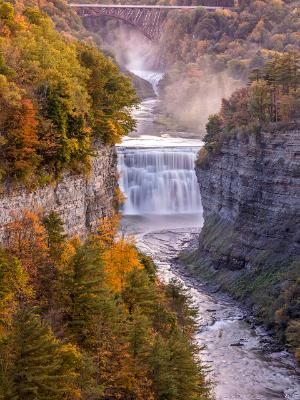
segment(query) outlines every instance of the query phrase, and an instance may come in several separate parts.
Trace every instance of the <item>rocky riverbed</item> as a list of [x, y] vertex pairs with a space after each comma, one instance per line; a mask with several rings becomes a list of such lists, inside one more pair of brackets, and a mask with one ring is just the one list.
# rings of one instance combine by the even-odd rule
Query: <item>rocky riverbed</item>
[[205, 347], [200, 354], [201, 359], [209, 368], [209, 376], [213, 383], [216, 400], [273, 400], [277, 399], [300, 400], [300, 372], [290, 354], [278, 345], [276, 341], [260, 326], [256, 326], [253, 319], [247, 309], [243, 308], [228, 296], [214, 288], [189, 277], [184, 268], [178, 261], [178, 254], [186, 248], [196, 244], [202, 219], [194, 215], [178, 215], [176, 216], [124, 216], [122, 225], [125, 232], [135, 234], [138, 247], [153, 258], [158, 267], [159, 277], [162, 281], [166, 282], [175, 277], [188, 287], [199, 313], [196, 339], [199, 345]]

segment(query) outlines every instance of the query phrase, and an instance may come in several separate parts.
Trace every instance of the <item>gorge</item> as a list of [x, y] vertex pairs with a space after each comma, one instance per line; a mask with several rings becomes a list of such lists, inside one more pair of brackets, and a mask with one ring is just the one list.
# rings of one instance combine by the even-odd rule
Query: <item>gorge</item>
[[[300, 396], [299, 370], [291, 357], [266, 331], [262, 326], [256, 325], [250, 312], [224, 294], [216, 291], [216, 287], [205, 284], [206, 279], [195, 280], [190, 274], [197, 275], [197, 267], [186, 270], [182, 264], [192, 265], [189, 255], [194, 253], [193, 258], [201, 261], [203, 255], [198, 253], [198, 234], [203, 224], [201, 200], [197, 196], [196, 207], [192, 206], [193, 193], [194, 187], [190, 189], [190, 200], [176, 204], [183, 178], [189, 177], [194, 185], [195, 173], [192, 167], [195, 151], [204, 145], [199, 140], [196, 147], [190, 147], [195, 139], [182, 139], [179, 132], [177, 138], [168, 136], [162, 132], [158, 133], [156, 125], [151, 125], [152, 111], [158, 100], [153, 101], [149, 111], [149, 101], [145, 100], [145, 109], [137, 115], [138, 121], [138, 129], [131, 137], [123, 139], [123, 143], [118, 148], [118, 160], [120, 175], [120, 184], [126, 197], [121, 231], [134, 234], [139, 248], [153, 258], [159, 269], [159, 278], [166, 283], [175, 277], [187, 287], [199, 312], [197, 335], [197, 342], [205, 347], [200, 356], [203, 361], [211, 370], [209, 375], [213, 382], [213, 391], [217, 400], [264, 400], [283, 399], [298, 400]], [[204, 190], [207, 172], [197, 169], [198, 181], [205, 194], [204, 200], [205, 210], [214, 206], [217, 199], [215, 195]], [[158, 189], [160, 194], [165, 196], [158, 207], [153, 198]], [[220, 240], [225, 240], [229, 235], [221, 230], [218, 234]], [[179, 252], [190, 254], [178, 262]], [[170, 196], [169, 187], [170, 183], [177, 188]], [[173, 202], [165, 210], [163, 206], [168, 199]], [[242, 381], [243, 385], [236, 385], [237, 373]], [[247, 161], [248, 155], [241, 153], [241, 159]], [[223, 188], [216, 184], [221, 194]], [[171, 179], [169, 183], [165, 183], [164, 179]], [[230, 172], [230, 166], [225, 169]], [[238, 176], [233, 172], [234, 178]]]
[[[108, 15], [86, 19], [84, 25], [72, 7], [63, 0], [17, 0], [13, 2], [0, 0], [0, 394], [0, 400], [273, 400], [300, 400], [300, 237], [299, 182], [300, 60], [300, 6], [292, 0], [239, 0], [232, 9], [207, 10], [195, 7], [170, 12], [164, 21], [159, 42], [150, 42]], [[187, 7], [190, 0], [180, 0]]]

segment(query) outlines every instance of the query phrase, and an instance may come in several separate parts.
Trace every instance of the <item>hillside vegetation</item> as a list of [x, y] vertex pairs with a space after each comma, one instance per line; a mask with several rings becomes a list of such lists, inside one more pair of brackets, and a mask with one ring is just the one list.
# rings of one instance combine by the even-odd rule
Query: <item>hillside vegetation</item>
[[77, 238], [67, 239], [59, 217], [54, 212], [44, 216], [25, 211], [6, 227], [6, 238], [0, 250], [0, 399], [7, 400], [80, 399], [169, 400], [206, 400], [210, 398], [203, 369], [194, 356], [198, 349], [190, 342], [195, 326], [195, 311], [191, 306], [191, 301], [185, 290], [174, 281], [165, 287], [157, 282], [155, 267], [151, 259], [137, 252], [132, 238], [116, 238], [119, 219], [117, 215], [101, 220], [98, 232], [82, 242]]
[[89, 168], [89, 159], [93, 152], [93, 141], [99, 139], [104, 143], [113, 144], [117, 142], [135, 126], [129, 110], [137, 104], [137, 98], [129, 79], [123, 75], [112, 61], [97, 50], [94, 45], [79, 41], [69, 34], [62, 34], [56, 31], [50, 18], [35, 7], [27, 7], [17, 3], [16, 5], [1, 1], [0, 6], [0, 153], [0, 171], [2, 180], [21, 181], [32, 187], [56, 179], [65, 168], [80, 172], [87, 172]]
[[210, 116], [207, 123], [206, 128], [207, 133], [204, 139], [205, 145], [200, 151], [198, 159], [198, 164], [205, 163], [211, 154], [219, 151], [223, 139], [238, 133], [251, 134], [258, 134], [263, 129], [267, 130], [269, 125], [274, 125], [282, 128], [282, 126], [300, 126], [300, 54], [296, 53], [283, 53], [275, 55], [274, 59], [266, 63], [265, 67], [254, 69], [250, 75], [249, 83], [247, 87], [235, 91], [229, 99], [223, 99], [222, 102], [221, 112]]
[[206, 121], [209, 115], [220, 107], [220, 101], [222, 97], [229, 97], [232, 92], [246, 84], [250, 72], [256, 68], [261, 68], [277, 54], [284, 52], [300, 52], [300, 3], [280, 0], [261, 0], [257, 1], [241, 0], [238, 8], [209, 12], [200, 9], [192, 12], [173, 12], [168, 14], [160, 44], [161, 53], [160, 58], [162, 63], [166, 66], [167, 74], [161, 84], [161, 95], [165, 112], [183, 124], [204, 134]]

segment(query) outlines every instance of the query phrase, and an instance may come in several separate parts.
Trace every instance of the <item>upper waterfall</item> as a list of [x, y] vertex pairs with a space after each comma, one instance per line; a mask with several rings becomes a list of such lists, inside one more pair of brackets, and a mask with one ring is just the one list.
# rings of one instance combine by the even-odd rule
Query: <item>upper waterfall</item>
[[120, 185], [126, 197], [126, 201], [124, 207], [124, 214], [164, 214], [187, 213], [199, 213], [201, 210], [201, 200], [194, 168], [194, 163], [197, 152], [200, 148], [190, 147], [139, 149], [119, 147], [118, 154], [120, 175]]
[[150, 82], [157, 96], [158, 94], [158, 86], [159, 82], [162, 78], [164, 74], [161, 72], [154, 71], [140, 70], [133, 69], [131, 72], [149, 82]]

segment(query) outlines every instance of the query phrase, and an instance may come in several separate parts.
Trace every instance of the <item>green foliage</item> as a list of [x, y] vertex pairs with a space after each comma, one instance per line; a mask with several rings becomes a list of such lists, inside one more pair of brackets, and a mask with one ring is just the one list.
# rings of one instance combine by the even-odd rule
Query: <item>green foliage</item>
[[9, 3], [1, 3], [0, 28], [3, 33], [0, 43], [0, 152], [1, 156], [0, 169], [3, 178], [25, 183], [32, 187], [46, 179], [59, 177], [62, 171], [67, 168], [79, 172], [88, 172], [90, 165], [90, 158], [93, 154], [93, 141], [100, 138], [102, 143], [113, 144], [120, 141], [121, 137], [134, 128], [135, 123], [131, 116], [131, 108], [137, 104], [137, 99], [130, 81], [119, 70], [112, 62], [91, 45], [81, 43], [75, 39], [61, 34], [56, 31], [50, 18], [38, 8], [33, 7], [14, 6]]
[[58, 261], [62, 254], [64, 248], [63, 246], [65, 242], [67, 236], [64, 231], [63, 223], [59, 216], [56, 212], [52, 211], [44, 218], [43, 223], [47, 231], [48, 241], [49, 252], [51, 256], [54, 260]]
[[276, 123], [280, 122], [285, 124], [299, 121], [300, 117], [300, 56], [295, 53], [284, 53], [286, 54], [277, 55], [271, 60], [261, 69], [256, 68], [250, 76], [249, 86], [238, 90], [233, 93], [229, 99], [223, 99], [220, 114], [210, 116], [206, 126], [207, 134], [204, 139], [205, 143], [205, 153], [201, 152], [198, 158], [198, 164], [204, 165], [208, 161], [210, 153], [212, 154], [221, 147], [223, 138], [232, 133], [241, 132], [245, 132], [248, 134], [257, 134], [263, 126], [265, 127], [271, 123]]
[[4, 347], [8, 346], [12, 352], [10, 356], [10, 364], [5, 382], [9, 383], [4, 393], [5, 399], [28, 400], [61, 399], [71, 392], [73, 381], [77, 374], [74, 373], [78, 359], [75, 349], [65, 347], [55, 339], [50, 329], [41, 321], [39, 317], [26, 309], [22, 309], [15, 315], [13, 330]]
[[153, 385], [153, 390], [155, 391], [158, 400], [168, 400], [175, 399], [177, 394], [176, 391], [176, 387], [170, 366], [171, 352], [165, 340], [158, 334], [155, 338], [153, 349], [150, 360], [150, 365], [152, 377]]
[[[0, 399], [42, 400], [47, 399], [96, 399], [175, 400], [205, 400], [210, 398], [205, 378], [205, 372], [193, 358], [199, 349], [192, 344], [195, 311], [186, 290], [175, 282], [171, 282], [168, 286], [158, 285], [154, 273], [155, 267], [149, 258], [136, 252], [134, 244], [122, 237], [120, 252], [118, 239], [111, 232], [116, 219], [103, 219], [104, 228], [81, 244], [79, 239], [68, 240], [64, 233], [62, 223], [57, 214], [51, 212], [42, 220], [35, 214], [28, 212], [21, 219], [13, 222], [6, 232], [10, 237], [5, 250], [0, 252]], [[123, 273], [122, 291], [116, 291], [109, 274], [125, 261], [127, 266]], [[138, 259], [145, 260], [150, 266], [150, 273], [139, 264]], [[107, 228], [112, 234], [107, 242]], [[9, 255], [19, 256], [21, 262]], [[109, 251], [109, 257], [103, 257]]]
[[[260, 0], [256, 1], [238, 2], [239, 6], [230, 10], [220, 9], [213, 12], [199, 9], [192, 12], [184, 13], [177, 11], [168, 14], [164, 27], [163, 39], [159, 44], [159, 54], [167, 67], [166, 75], [160, 86], [161, 91], [160, 96], [163, 100], [162, 109], [167, 116], [195, 131], [203, 134], [208, 115], [216, 112], [219, 107], [220, 97], [228, 98], [232, 92], [246, 83], [249, 75], [253, 69], [260, 69], [278, 54], [291, 53], [299, 53], [300, 47], [300, 10], [298, 2]], [[183, 0], [180, 4], [191, 4]]]
[[151, 281], [155, 281], [157, 269], [156, 270], [156, 266], [153, 261], [151, 257], [146, 255], [146, 254], [139, 252], [138, 251], [139, 260], [144, 267], [145, 271], [146, 271]]
[[69, 329], [72, 340], [84, 347], [92, 345], [95, 339], [96, 332], [95, 319], [98, 315], [102, 313], [103, 301], [107, 295], [103, 287], [103, 281], [104, 277], [103, 266], [101, 256], [101, 249], [93, 242], [89, 241], [77, 248], [76, 253], [71, 261], [71, 273], [69, 285], [69, 294], [71, 302], [69, 309]]
[[179, 281], [174, 278], [167, 284], [165, 289], [166, 295], [170, 300], [170, 306], [171, 310], [175, 312], [180, 325], [188, 334], [194, 331], [195, 325], [195, 320], [197, 316], [197, 309], [194, 307], [192, 299], [187, 288], [183, 288], [185, 287]]
[[209, 116], [207, 125], [206, 126], [206, 131], [207, 133], [205, 137], [205, 149], [209, 151], [210, 150], [214, 150], [217, 146], [217, 144], [220, 139], [220, 138], [222, 131], [222, 120], [220, 116], [215, 114], [216, 115], [213, 115]]

